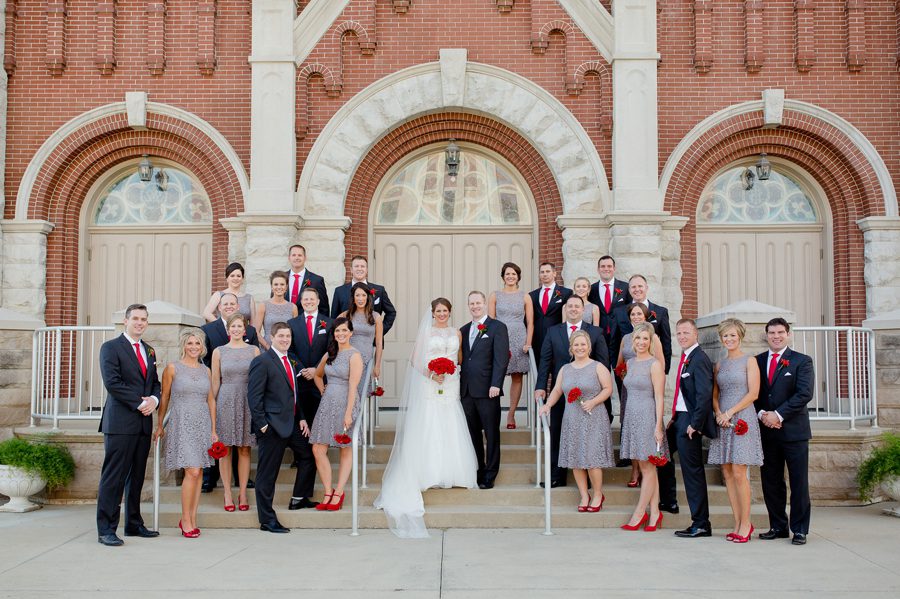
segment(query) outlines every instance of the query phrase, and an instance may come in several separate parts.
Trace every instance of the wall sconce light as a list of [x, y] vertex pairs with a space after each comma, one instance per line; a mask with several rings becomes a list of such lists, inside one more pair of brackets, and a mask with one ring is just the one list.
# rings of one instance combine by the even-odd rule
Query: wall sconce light
[[757, 177], [762, 181], [768, 180], [771, 172], [771, 163], [768, 161], [766, 153], [761, 153], [759, 159], [759, 160], [755, 166], [756, 172]]
[[151, 181], [153, 169], [153, 165], [149, 160], [148, 154], [143, 154], [142, 158], [138, 166], [138, 172], [141, 182], [147, 182]]
[[447, 147], [445, 151], [445, 162], [447, 169], [447, 173], [454, 181], [457, 176], [459, 171], [460, 157], [460, 147], [455, 143], [455, 139], [450, 139]]

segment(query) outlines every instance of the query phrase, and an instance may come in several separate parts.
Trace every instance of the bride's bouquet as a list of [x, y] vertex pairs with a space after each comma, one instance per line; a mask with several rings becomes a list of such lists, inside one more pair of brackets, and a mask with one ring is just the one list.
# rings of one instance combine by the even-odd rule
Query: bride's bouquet
[[[432, 372], [435, 375], [451, 375], [455, 373], [456, 369], [455, 363], [451, 360], [444, 357], [440, 357], [432, 360], [428, 363], [428, 370]], [[439, 385], [438, 394], [443, 394], [443, 387]]]

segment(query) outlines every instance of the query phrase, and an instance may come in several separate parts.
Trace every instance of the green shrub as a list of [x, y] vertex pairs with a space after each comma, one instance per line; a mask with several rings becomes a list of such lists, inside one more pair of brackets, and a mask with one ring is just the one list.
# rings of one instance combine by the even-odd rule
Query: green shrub
[[75, 462], [68, 449], [65, 445], [54, 443], [48, 439], [43, 439], [33, 442], [17, 438], [12, 438], [0, 443], [0, 464], [18, 467], [30, 473], [38, 475], [46, 481], [48, 490], [51, 490], [65, 486], [74, 478], [75, 470]]
[[857, 475], [857, 481], [861, 500], [870, 501], [874, 490], [884, 481], [894, 476], [900, 476], [900, 435], [887, 432], [883, 435], [881, 444], [873, 450], [869, 457], [860, 464]]

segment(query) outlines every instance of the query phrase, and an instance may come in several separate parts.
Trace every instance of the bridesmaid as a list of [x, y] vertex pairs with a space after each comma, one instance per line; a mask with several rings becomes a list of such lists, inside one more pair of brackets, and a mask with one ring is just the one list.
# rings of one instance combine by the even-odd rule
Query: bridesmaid
[[501, 269], [501, 277], [504, 282], [504, 288], [500, 291], [491, 293], [488, 302], [488, 316], [504, 323], [508, 330], [511, 355], [507, 372], [511, 379], [509, 407], [506, 429], [516, 429], [515, 415], [521, 397], [523, 386], [523, 375], [529, 371], [528, 351], [531, 347], [534, 329], [534, 317], [532, 303], [524, 290], [520, 290], [521, 268], [513, 262], [506, 262]]
[[[212, 391], [216, 399], [217, 433], [221, 441], [228, 447], [237, 447], [237, 468], [239, 487], [239, 511], [246, 511], [250, 508], [247, 498], [247, 488], [250, 470], [251, 448], [256, 445], [255, 438], [251, 433], [250, 413], [247, 398], [249, 369], [252, 359], [259, 355], [259, 349], [243, 341], [246, 329], [243, 314], [235, 313], [226, 320], [229, 343], [214, 349], [212, 356]], [[232, 477], [232, 455], [219, 459], [219, 469], [224, 489], [224, 510], [232, 513], [235, 509], [231, 491]]]
[[[671, 459], [663, 426], [663, 399], [665, 384], [664, 366], [650, 352], [655, 334], [652, 324], [644, 322], [635, 325], [632, 337], [632, 345], [636, 356], [627, 362], [627, 372], [624, 378], [624, 386], [628, 390], [629, 400], [626, 406], [626, 414], [621, 433], [621, 456], [638, 462], [643, 479], [639, 500], [629, 521], [620, 528], [627, 530], [636, 530], [645, 524], [644, 531], [654, 531], [661, 526], [662, 514], [659, 510], [659, 492], [656, 468], [647, 458], [657, 453], [657, 447], [667, 459]], [[650, 509], [649, 517], [645, 510]]]
[[299, 312], [297, 305], [286, 300], [286, 295], [288, 287], [288, 274], [282, 271], [275, 271], [270, 274], [271, 299], [257, 306], [255, 317], [252, 323], [256, 330], [264, 332], [259, 344], [267, 351], [271, 345], [270, 329], [277, 322], [287, 322], [292, 318], [297, 317]]
[[[632, 345], [632, 333], [628, 333], [622, 339], [618, 354], [618, 361], [614, 368], [618, 369], [635, 355]], [[647, 321], [649, 317], [649, 310], [643, 303], [631, 303], [627, 309], [627, 315], [632, 325]], [[620, 425], [624, 423], [625, 407], [627, 403], [627, 391], [619, 378], [617, 377], [620, 401]], [[650, 353], [664, 366], [664, 356], [662, 346], [658, 336], [654, 335]], [[626, 486], [633, 488], [640, 486], [640, 473], [637, 463], [631, 462], [632, 471], [630, 479]]]
[[340, 315], [352, 322], [352, 331], [351, 344], [360, 352], [365, 369], [374, 356], [375, 363], [373, 367], [372, 376], [374, 380], [380, 377], [383, 346], [383, 316], [373, 310], [372, 290], [366, 283], [358, 282], [351, 289], [352, 302], [348, 310]]
[[[325, 490], [323, 501], [316, 506], [317, 510], [336, 511], [341, 509], [344, 499], [344, 488], [350, 476], [352, 464], [352, 446], [348, 443], [339, 443], [335, 436], [343, 434], [350, 436], [360, 411], [360, 405], [358, 389], [363, 376], [364, 366], [360, 351], [350, 344], [354, 329], [353, 322], [340, 315], [332, 325], [328, 346], [328, 353], [323, 357], [316, 370], [314, 382], [323, 395], [309, 437], [316, 463], [317, 470]], [[340, 458], [337, 485], [332, 486], [332, 469], [327, 453], [329, 447], [340, 447]], [[327, 377], [327, 386], [323, 383]]]
[[[572, 469], [581, 497], [577, 512], [600, 512], [605, 498], [602, 492], [602, 468], [614, 466], [613, 449], [609, 419], [606, 410], [596, 408], [610, 398], [612, 390], [612, 378], [606, 367], [590, 358], [591, 344], [589, 335], [583, 331], [576, 331], [570, 336], [569, 345], [573, 361], [563, 366], [547, 402], [541, 409], [541, 414], [550, 414], [550, 408], [563, 398], [567, 401], [562, 424], [559, 457], [559, 466]], [[579, 400], [568, 401], [569, 395], [576, 387], [581, 393]], [[588, 492], [588, 477], [594, 494], [592, 498]]]
[[[202, 468], [213, 465], [213, 460], [207, 452], [212, 443], [217, 442], [215, 400], [211, 388], [210, 371], [201, 361], [206, 351], [204, 333], [197, 329], [190, 329], [180, 336], [181, 357], [179, 361], [168, 364], [163, 372], [162, 393], [156, 429], [152, 439], [166, 437], [165, 466], [168, 470], [184, 469], [184, 479], [182, 483], [182, 515], [179, 526], [184, 537], [197, 538], [201, 531], [196, 525], [201, 486]], [[171, 403], [171, 415], [167, 430], [162, 426]]]
[[[745, 543], [749, 541], [754, 529], [750, 521], [751, 491], [747, 473], [747, 466], [762, 466], [763, 458], [759, 425], [753, 404], [758, 395], [760, 382], [759, 368], [755, 359], [743, 353], [741, 346], [746, 330], [741, 320], [729, 318], [723, 321], [718, 328], [719, 338], [729, 353], [716, 366], [714, 371], [713, 406], [717, 422], [720, 427], [718, 438], [711, 440], [709, 451], [709, 464], [722, 464], [722, 470], [735, 520], [734, 531], [725, 538], [736, 543]], [[739, 420], [743, 420], [747, 427], [746, 433], [738, 436], [734, 427]]]
[[255, 312], [255, 303], [253, 297], [242, 290], [244, 278], [244, 268], [240, 263], [234, 262], [228, 265], [225, 270], [225, 277], [227, 285], [226, 290], [213, 292], [206, 306], [203, 311], [203, 316], [207, 322], [212, 322], [218, 319], [219, 316], [216, 311], [223, 293], [232, 293], [238, 298], [239, 310], [245, 317], [246, 321], [250, 322]]
[[[582, 298], [584, 302], [584, 310], [582, 318], [583, 322], [596, 326], [600, 325], [601, 314], [598, 306], [588, 301], [588, 297], [591, 287], [591, 283], [589, 279], [584, 277], [580, 277], [575, 280], [573, 287], [574, 294]], [[563, 315], [563, 323], [567, 319]]]

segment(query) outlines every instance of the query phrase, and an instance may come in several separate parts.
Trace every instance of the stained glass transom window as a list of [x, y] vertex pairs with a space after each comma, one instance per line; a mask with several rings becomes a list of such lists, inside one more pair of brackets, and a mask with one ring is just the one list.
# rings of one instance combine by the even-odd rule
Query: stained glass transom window
[[137, 172], [124, 176], [108, 186], [101, 198], [95, 213], [94, 221], [96, 225], [112, 226], [127, 225], [181, 225], [208, 224], [212, 222], [212, 212], [209, 200], [205, 193], [196, 185], [188, 174], [175, 168], [155, 168], [150, 182], [141, 181]]
[[493, 225], [523, 225], [532, 224], [528, 196], [517, 180], [506, 167], [488, 157], [462, 148], [458, 176], [450, 177], [446, 171], [444, 151], [440, 150], [417, 159], [394, 174], [383, 189], [376, 217], [376, 225], [459, 225], [470, 226]]
[[740, 177], [746, 167], [737, 167], [728, 170], [717, 178], [712, 186], [705, 191], [699, 204], [697, 219], [701, 224], [792, 224], [817, 222], [817, 215], [813, 203], [797, 182], [788, 176], [773, 169], [768, 180], [764, 181], [755, 178], [753, 188], [746, 190]]

